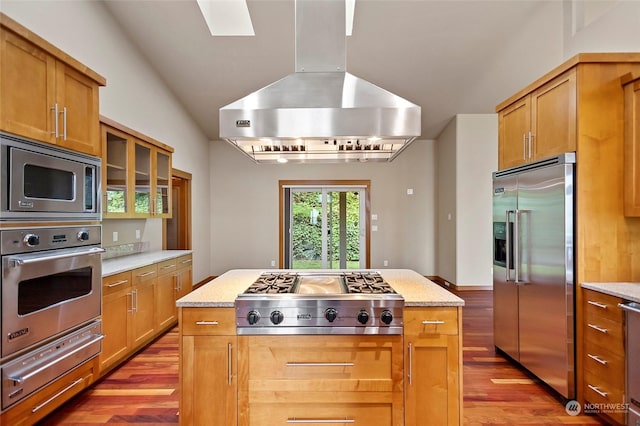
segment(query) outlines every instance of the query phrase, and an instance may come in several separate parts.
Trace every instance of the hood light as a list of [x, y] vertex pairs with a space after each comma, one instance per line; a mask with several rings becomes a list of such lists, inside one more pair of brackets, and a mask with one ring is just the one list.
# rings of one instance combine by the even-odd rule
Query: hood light
[[281, 164], [287, 163], [289, 161], [285, 158], [280, 157], [280, 158], [277, 159], [277, 162]]

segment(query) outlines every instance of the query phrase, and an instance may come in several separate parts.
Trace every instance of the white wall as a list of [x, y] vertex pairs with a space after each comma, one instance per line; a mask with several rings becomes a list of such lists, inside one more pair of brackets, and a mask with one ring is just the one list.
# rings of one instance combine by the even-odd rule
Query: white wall
[[[211, 149], [211, 207], [212, 274], [216, 275], [233, 268], [269, 268], [271, 260], [278, 260], [279, 238], [279, 211], [278, 200], [279, 180], [316, 180], [321, 179], [344, 180], [371, 180], [371, 213], [378, 215], [378, 231], [371, 233], [371, 268], [383, 268], [383, 261], [388, 260], [390, 268], [410, 268], [426, 275], [434, 274], [435, 244], [435, 182], [433, 141], [417, 140], [391, 163], [308, 164], [257, 165], [225, 142], [213, 142]], [[407, 188], [413, 188], [414, 195], [407, 195]]]
[[459, 287], [492, 285], [492, 216], [491, 173], [497, 169], [497, 140], [498, 126], [496, 114], [460, 114], [452, 119], [438, 138], [436, 143], [437, 173], [437, 275]]
[[[26, 1], [2, 0], [2, 12], [20, 23], [103, 76], [107, 79], [107, 86], [100, 89], [100, 110], [101, 114], [174, 147], [173, 166], [193, 174], [193, 215], [194, 283], [210, 275], [210, 242], [205, 238], [198, 238], [198, 235], [209, 235], [209, 217], [206, 213], [209, 207], [209, 188], [208, 141], [143, 57], [127, 39], [101, 1]], [[158, 238], [161, 234], [161, 220], [149, 220], [145, 225], [145, 233], [154, 248], [159, 248]]]

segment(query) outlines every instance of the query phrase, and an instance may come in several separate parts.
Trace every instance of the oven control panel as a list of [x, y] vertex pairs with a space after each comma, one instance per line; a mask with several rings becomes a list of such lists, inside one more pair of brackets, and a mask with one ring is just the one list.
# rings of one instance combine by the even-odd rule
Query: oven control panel
[[94, 226], [46, 228], [38, 228], [7, 230], [0, 232], [0, 250], [1, 254], [13, 254], [54, 249], [96, 245], [101, 243], [101, 225], [92, 225]]

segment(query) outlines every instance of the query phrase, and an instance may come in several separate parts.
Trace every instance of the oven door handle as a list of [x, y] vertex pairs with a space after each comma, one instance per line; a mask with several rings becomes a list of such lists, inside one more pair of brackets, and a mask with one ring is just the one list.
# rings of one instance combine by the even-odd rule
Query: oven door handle
[[63, 360], [72, 356], [95, 343], [100, 341], [106, 337], [102, 334], [95, 334], [91, 340], [54, 360], [43, 365], [31, 371], [26, 374], [19, 376], [9, 376], [8, 379], [18, 383], [22, 383], [28, 380], [36, 375], [60, 362]]
[[65, 249], [56, 250], [54, 255], [50, 252], [13, 256], [8, 256], [7, 259], [10, 266], [17, 267], [23, 265], [36, 263], [40, 262], [56, 260], [79, 256], [98, 254], [105, 252], [104, 248], [96, 247], [92, 247], [88, 248], [83, 247], [79, 248]]

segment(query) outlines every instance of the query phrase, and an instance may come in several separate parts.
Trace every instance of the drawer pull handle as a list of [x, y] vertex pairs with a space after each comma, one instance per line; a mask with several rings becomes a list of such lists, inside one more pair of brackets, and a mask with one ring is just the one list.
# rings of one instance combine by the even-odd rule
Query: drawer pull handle
[[144, 277], [155, 274], [157, 272], [153, 271], [151, 271], [141, 274], [136, 275], [139, 277]]
[[169, 264], [171, 265], [166, 265], [161, 267], [162, 269], [166, 269], [175, 268], [176, 265], [174, 264]]
[[228, 343], [228, 366], [227, 364], [228, 372], [228, 385], [232, 384], [233, 377], [232, 360], [233, 347], [231, 343]]
[[587, 354], [588, 357], [603, 365], [607, 365], [608, 363], [607, 361], [602, 359], [599, 357], [595, 355], [589, 354]]
[[605, 310], [609, 308], [608, 307], [606, 304], [604, 304], [597, 302], [589, 300], [586, 302], [589, 304]]
[[220, 324], [219, 323], [218, 321], [196, 321], [196, 325], [212, 325], [216, 326]]
[[328, 363], [316, 362], [318, 363], [310, 362], [287, 362], [286, 366], [289, 367], [353, 367], [354, 363], [347, 362], [337, 363]]
[[57, 393], [42, 403], [36, 406], [32, 409], [32, 413], [35, 413], [68, 391], [74, 387], [82, 382], [83, 382], [83, 378], [79, 378], [68, 386], [61, 390]]
[[129, 280], [121, 280], [108, 284], [107, 287], [110, 288], [115, 287], [129, 282]]
[[602, 333], [608, 333], [608, 330], [604, 328], [602, 328], [596, 325], [592, 324], [589, 323], [588, 326], [589, 327], [593, 329]]
[[295, 417], [287, 419], [287, 423], [302, 424], [338, 424], [351, 423], [355, 423], [355, 420], [346, 418], [342, 419], [296, 419]]
[[609, 395], [607, 394], [609, 393], [601, 391], [599, 388], [590, 384], [588, 384], [588, 388], [592, 390], [601, 396], [605, 398]]
[[445, 324], [445, 321], [437, 320], [423, 320], [422, 323], [424, 325], [438, 325]]
[[187, 260], [182, 260], [181, 263], [184, 264], [191, 263], [192, 261], [192, 259], [185, 259]]

